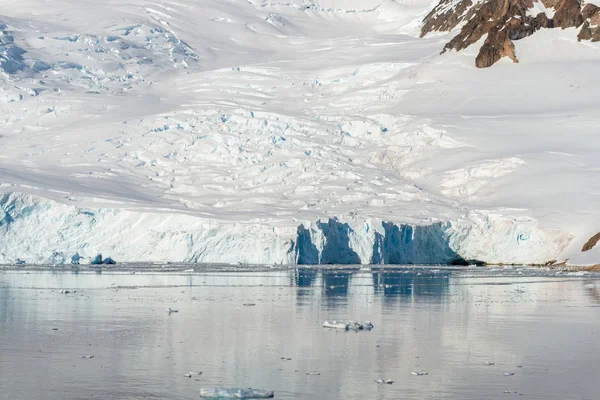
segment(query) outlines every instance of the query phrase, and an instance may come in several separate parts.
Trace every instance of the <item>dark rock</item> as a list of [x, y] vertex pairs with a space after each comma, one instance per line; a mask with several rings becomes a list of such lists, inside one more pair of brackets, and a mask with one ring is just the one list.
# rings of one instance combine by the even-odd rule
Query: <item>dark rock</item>
[[578, 36], [578, 41], [585, 40], [589, 40], [593, 42], [600, 41], [600, 8], [592, 4], [587, 4], [582, 11], [582, 16], [584, 20], [582, 28]]
[[421, 30], [421, 37], [425, 36], [428, 33], [435, 31], [450, 31], [456, 27], [461, 22], [468, 19], [466, 10], [467, 11], [473, 4], [471, 0], [449, 0], [442, 0], [424, 19], [424, 23]]
[[510, 57], [515, 63], [518, 62], [513, 41], [519, 40], [534, 34], [538, 30], [544, 28], [566, 28], [583, 26], [578, 38], [582, 40], [600, 41], [600, 8], [592, 4], [587, 4], [582, 12], [580, 0], [540, 0], [548, 8], [555, 8], [556, 12], [553, 19], [547, 17], [546, 13], [540, 13], [534, 17], [528, 15], [530, 10], [534, 5], [533, 0], [488, 0], [475, 4], [470, 0], [441, 0], [439, 4], [424, 18], [421, 36], [433, 31], [450, 31], [456, 28], [460, 23], [465, 22], [459, 33], [455, 36], [444, 46], [443, 53], [449, 50], [462, 51], [488, 35], [476, 58], [476, 66], [482, 68], [489, 67], [504, 57]]
[[554, 27], [559, 27], [563, 29], [571, 27], [580, 27], [583, 23], [583, 17], [581, 13], [581, 5], [579, 0], [562, 0], [557, 3], [556, 8], [556, 12], [553, 19], [554, 23]]

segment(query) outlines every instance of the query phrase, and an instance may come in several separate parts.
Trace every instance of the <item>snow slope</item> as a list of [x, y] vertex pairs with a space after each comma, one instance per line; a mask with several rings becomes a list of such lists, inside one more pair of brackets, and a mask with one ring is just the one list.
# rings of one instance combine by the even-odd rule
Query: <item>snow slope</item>
[[69, 262], [76, 253], [88, 260], [98, 252], [120, 261], [176, 261], [246, 263], [444, 263], [470, 261], [541, 264], [555, 260], [581, 264], [600, 263], [600, 249], [581, 253], [581, 246], [600, 229], [599, 196], [598, 82], [594, 73], [600, 62], [600, 43], [578, 43], [576, 30], [546, 30], [517, 42], [518, 66], [504, 61], [484, 71], [473, 67], [471, 51], [438, 55], [449, 35], [418, 38], [420, 20], [432, 6], [429, 1], [330, 0], [326, 1], [176, 1], [0, 0], [0, 192], [0, 262]]

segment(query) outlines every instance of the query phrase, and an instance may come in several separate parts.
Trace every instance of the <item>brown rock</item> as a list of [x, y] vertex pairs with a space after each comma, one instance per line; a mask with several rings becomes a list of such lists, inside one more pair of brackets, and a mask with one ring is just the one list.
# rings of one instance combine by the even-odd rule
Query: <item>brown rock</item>
[[485, 68], [489, 67], [498, 61], [503, 57], [507, 56], [517, 63], [518, 61], [515, 52], [515, 48], [513, 43], [510, 39], [508, 30], [504, 29], [498, 30], [497, 28], [493, 28], [489, 33], [476, 59], [476, 66], [479, 68]]
[[590, 3], [589, 3], [585, 5], [585, 6], [582, 10], [582, 17], [585, 19], [589, 19], [591, 18], [600, 11], [600, 7]]
[[593, 42], [600, 41], [600, 8], [592, 4], [587, 4], [582, 11], [582, 17], [584, 18], [584, 22], [581, 30], [578, 36], [578, 41], [585, 40], [589, 40]]
[[441, 0], [439, 4], [424, 18], [424, 23], [421, 29], [421, 37], [425, 36], [428, 33], [435, 31], [450, 31], [454, 28], [468, 16], [466, 12], [473, 4], [471, 0]]
[[571, 27], [580, 27], [583, 23], [583, 18], [581, 14], [581, 5], [579, 0], [560, 0], [556, 6], [555, 5], [556, 12], [553, 19], [555, 27], [559, 27], [563, 29]]
[[477, 42], [487, 34], [487, 37], [478, 54], [475, 62], [476, 66], [482, 68], [491, 66], [503, 57], [510, 57], [514, 62], [518, 62], [513, 41], [522, 39], [533, 34], [540, 29], [559, 27], [563, 28], [583, 26], [578, 36], [579, 40], [600, 41], [600, 7], [590, 4], [586, 5], [582, 12], [580, 0], [540, 0], [548, 8], [556, 8], [555, 16], [551, 19], [547, 17], [545, 13], [540, 13], [534, 17], [528, 15], [534, 0], [487, 0], [474, 4], [472, 0], [441, 0], [439, 4], [424, 18], [421, 36], [433, 31], [451, 31], [464, 22], [460, 32], [445, 45], [442, 53], [451, 50], [461, 51]]
[[591, 250], [600, 240], [600, 232], [590, 238], [584, 245], [582, 249], [582, 252], [585, 252]]

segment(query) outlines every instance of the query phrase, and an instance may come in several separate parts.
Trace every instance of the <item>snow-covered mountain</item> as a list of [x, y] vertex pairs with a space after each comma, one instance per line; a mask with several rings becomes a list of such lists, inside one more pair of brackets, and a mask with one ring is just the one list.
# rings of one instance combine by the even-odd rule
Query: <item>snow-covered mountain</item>
[[[541, 263], [568, 261], [573, 264], [600, 263], [600, 246], [585, 243], [600, 230], [600, 151], [597, 70], [600, 63], [596, 10], [577, 4], [581, 25], [549, 29], [559, 10], [550, 3], [503, 2], [522, 13], [513, 17], [504, 8], [483, 21], [493, 2], [406, 0], [245, 1], [233, 0], [94, 0], [0, 0], [0, 249], [0, 263], [88, 261], [99, 252], [118, 261], [177, 261], [246, 263]], [[508, 37], [520, 64], [492, 52], [493, 68], [478, 69], [474, 61], [497, 33], [512, 26], [535, 34]], [[468, 37], [471, 45], [457, 45], [457, 38]], [[472, 37], [472, 21], [481, 20]], [[544, 14], [547, 27], [538, 24]]]

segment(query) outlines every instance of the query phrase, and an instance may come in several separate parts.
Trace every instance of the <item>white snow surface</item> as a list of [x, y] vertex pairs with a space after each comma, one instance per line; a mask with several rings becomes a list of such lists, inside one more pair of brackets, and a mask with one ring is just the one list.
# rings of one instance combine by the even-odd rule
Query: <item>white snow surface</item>
[[175, 261], [245, 263], [446, 263], [460, 259], [493, 263], [542, 264], [554, 260], [580, 264], [600, 263], [600, 248], [581, 253], [582, 244], [600, 230], [599, 88], [600, 43], [577, 42], [577, 30], [543, 30], [516, 43], [519, 65], [504, 60], [488, 70], [474, 68], [475, 48], [439, 55], [450, 34], [418, 39], [420, 20], [434, 5], [428, 0], [237, 1], [0, 0], [0, 262], [64, 263], [79, 253], [85, 262], [99, 253], [119, 261]]

